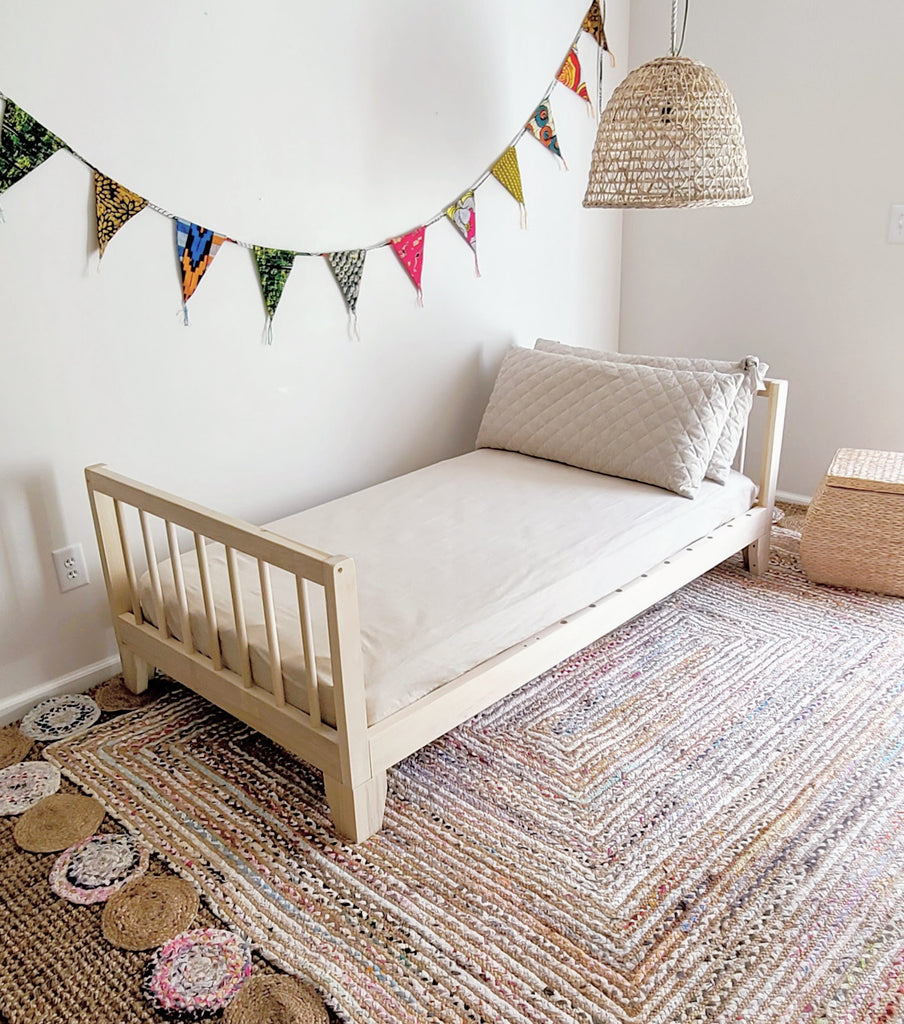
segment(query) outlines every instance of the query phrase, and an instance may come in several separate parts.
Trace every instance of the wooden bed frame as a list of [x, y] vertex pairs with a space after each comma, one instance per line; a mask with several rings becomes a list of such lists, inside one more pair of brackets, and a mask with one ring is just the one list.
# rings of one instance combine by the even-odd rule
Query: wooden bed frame
[[[600, 600], [516, 644], [374, 725], [367, 722], [354, 562], [351, 558], [329, 555], [125, 478], [100, 465], [86, 468], [87, 483], [125, 684], [135, 694], [147, 688], [150, 667], [154, 666], [323, 771], [326, 796], [337, 832], [358, 843], [382, 827], [387, 769], [740, 550], [750, 573], [760, 575], [767, 566], [787, 388], [786, 381], [767, 380], [759, 393], [768, 403], [757, 505], [682, 549]], [[309, 714], [286, 702], [271, 587], [270, 566], [292, 573], [297, 583], [298, 619], [307, 676]], [[237, 562], [237, 552], [257, 560], [270, 658], [272, 693], [253, 682]], [[223, 664], [205, 544], [209, 540], [225, 545], [242, 672], [233, 672]], [[310, 611], [310, 587], [322, 586], [327, 610], [336, 728], [321, 720], [315, 657]], [[197, 556], [209, 636], [215, 638], [210, 656], [197, 650], [192, 636], [176, 528], [191, 532]], [[163, 520], [181, 616], [182, 641], [173, 637], [166, 623], [152, 517]], [[137, 510], [156, 608], [156, 626], [143, 617], [127, 522], [128, 506]]]

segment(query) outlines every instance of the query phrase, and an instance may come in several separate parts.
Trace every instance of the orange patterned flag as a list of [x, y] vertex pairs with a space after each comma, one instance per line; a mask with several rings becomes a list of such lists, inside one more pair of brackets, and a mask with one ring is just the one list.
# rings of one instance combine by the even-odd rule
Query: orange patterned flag
[[558, 81], [565, 85], [586, 101], [592, 105], [590, 95], [586, 85], [581, 79], [581, 67], [579, 58], [576, 51], [573, 47], [562, 66], [558, 75]]
[[129, 220], [147, 206], [148, 201], [94, 169], [95, 198], [98, 246], [101, 258], [107, 245], [115, 233]]

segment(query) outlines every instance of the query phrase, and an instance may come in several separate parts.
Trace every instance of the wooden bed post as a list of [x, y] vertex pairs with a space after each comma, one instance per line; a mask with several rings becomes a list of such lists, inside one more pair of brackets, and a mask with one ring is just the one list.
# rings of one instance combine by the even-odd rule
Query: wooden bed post
[[375, 772], [372, 768], [361, 645], [355, 567], [352, 558], [340, 558], [333, 561], [332, 572], [325, 585], [336, 720], [339, 743], [340, 779], [324, 773], [325, 793], [336, 830], [356, 843], [365, 840], [381, 828], [385, 807], [387, 787], [385, 770]]
[[771, 512], [774, 507], [788, 387], [787, 381], [771, 379], [765, 382], [764, 392], [768, 400], [767, 419], [757, 505], [768, 509], [770, 513], [764, 533], [755, 541], [743, 549], [744, 566], [752, 576], [761, 576], [768, 569], [771, 543]]
[[[134, 610], [126, 563], [114, 498], [93, 489], [92, 470], [96, 467], [87, 467], [86, 472], [89, 496], [111, 613], [114, 617]], [[124, 683], [131, 692], [138, 694], [147, 690], [150, 671], [148, 664], [118, 641]]]

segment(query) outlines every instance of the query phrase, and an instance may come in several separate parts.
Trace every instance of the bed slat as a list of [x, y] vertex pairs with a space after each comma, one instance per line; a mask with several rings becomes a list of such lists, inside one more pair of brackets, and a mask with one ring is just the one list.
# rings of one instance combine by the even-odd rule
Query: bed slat
[[241, 590], [235, 549], [226, 545], [227, 564], [240, 662], [240, 673], [245, 688], [251, 688], [253, 684]]
[[127, 580], [133, 614], [137, 624], [142, 624], [144, 620], [141, 610], [136, 574], [130, 548], [122, 503], [117, 499], [113, 500], [116, 521]]
[[157, 621], [156, 625], [164, 637], [168, 639], [171, 635], [166, 617], [163, 595], [154, 543], [151, 532], [148, 513], [143, 509], [139, 509], [139, 516], [154, 600]]
[[282, 707], [285, 703], [285, 698], [275, 613], [273, 602], [271, 581], [268, 563], [262, 560], [258, 560], [259, 575], [261, 587], [261, 594], [270, 659], [272, 694], [278, 707]]
[[298, 605], [307, 688], [309, 711], [314, 727], [318, 727], [321, 723], [319, 690], [316, 661], [316, 657], [306, 581], [300, 577], [296, 577]]
[[187, 596], [185, 586], [184, 577], [176, 529], [173, 523], [166, 521], [166, 527], [167, 541], [170, 554], [170, 561], [179, 609], [182, 634], [182, 642], [187, 651], [191, 653], [195, 650], [192, 634]]
[[207, 625], [209, 649], [208, 653], [212, 660], [216, 670], [221, 670], [223, 665], [216, 613], [216, 608], [211, 583], [210, 573], [205, 542], [205, 538], [197, 533], [193, 534], [198, 564]]

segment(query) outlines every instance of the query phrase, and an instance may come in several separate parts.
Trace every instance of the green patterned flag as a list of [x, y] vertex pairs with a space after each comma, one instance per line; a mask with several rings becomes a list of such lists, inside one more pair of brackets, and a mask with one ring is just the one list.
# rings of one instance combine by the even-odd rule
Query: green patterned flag
[[254, 246], [253, 253], [258, 273], [268, 320], [267, 325], [267, 342], [272, 343], [272, 323], [284, 286], [293, 267], [296, 254], [290, 251]]
[[28, 114], [8, 99], [5, 106], [0, 134], [0, 194], [9, 188], [61, 148], [67, 148], [65, 143], [46, 129]]
[[366, 253], [366, 249], [355, 250], [325, 254], [328, 262], [341, 291], [351, 316], [357, 337], [356, 320], [356, 306]]

